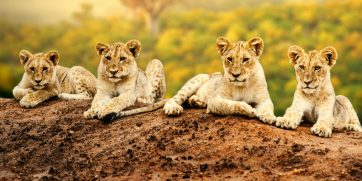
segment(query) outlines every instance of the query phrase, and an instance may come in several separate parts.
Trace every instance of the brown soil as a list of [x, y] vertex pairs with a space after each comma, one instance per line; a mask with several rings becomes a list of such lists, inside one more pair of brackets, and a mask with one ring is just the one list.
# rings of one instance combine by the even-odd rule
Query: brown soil
[[188, 179], [197, 180], [201, 179], [214, 180], [236, 179], [253, 180], [312, 180], [316, 179], [329, 180], [362, 180], [362, 133], [348, 132], [343, 131], [334, 133], [331, 139], [323, 138], [311, 135], [309, 129], [311, 125], [302, 125], [295, 131], [285, 130], [264, 124], [256, 120], [233, 116], [222, 117], [206, 114], [204, 110], [188, 109], [179, 117], [170, 118], [165, 116], [161, 110], [153, 112], [119, 119], [109, 124], [104, 124], [97, 120], [85, 120], [81, 115], [90, 105], [90, 101], [64, 101], [52, 100], [32, 109], [22, 109], [17, 102], [11, 99], [0, 99], [0, 180], [11, 180], [16, 179], [29, 180], [33, 179], [50, 180], [112, 180], [116, 179], [131, 180], [175, 180]]

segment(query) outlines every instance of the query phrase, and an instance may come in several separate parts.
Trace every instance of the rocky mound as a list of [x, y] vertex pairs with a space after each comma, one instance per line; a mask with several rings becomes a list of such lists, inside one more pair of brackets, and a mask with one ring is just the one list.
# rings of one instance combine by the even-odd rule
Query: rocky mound
[[322, 138], [311, 135], [309, 129], [311, 125], [304, 124], [294, 131], [285, 130], [264, 124], [256, 120], [233, 116], [222, 117], [206, 114], [204, 110], [188, 109], [179, 117], [170, 118], [165, 116], [161, 110], [129, 117], [122, 118], [108, 124], [104, 124], [97, 120], [85, 120], [81, 114], [90, 106], [90, 101], [66, 101], [52, 100], [32, 109], [22, 109], [17, 102], [11, 99], [0, 99], [0, 179], [17, 179], [28, 180], [32, 179], [53, 180], [112, 180], [117, 179], [130, 180], [143, 180], [148, 179], [157, 180], [204, 179], [217, 180], [234, 179], [255, 180], [255, 178], [273, 180], [311, 180], [315, 179], [340, 180], [362, 180], [362, 133], [348, 132], [335, 132], [331, 138]]

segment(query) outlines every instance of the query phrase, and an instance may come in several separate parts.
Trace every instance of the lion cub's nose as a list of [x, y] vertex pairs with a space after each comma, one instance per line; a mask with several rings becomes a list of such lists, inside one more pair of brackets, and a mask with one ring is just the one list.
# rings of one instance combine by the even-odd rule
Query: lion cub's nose
[[110, 70], [110, 73], [115, 74], [119, 71], [117, 70], [112, 70], [114, 71]]
[[304, 81], [305, 84], [308, 85], [313, 81]]
[[42, 80], [35, 80], [35, 82], [39, 84], [41, 81]]
[[232, 75], [236, 78], [240, 76], [242, 74], [240, 73], [236, 74], [232, 73]]

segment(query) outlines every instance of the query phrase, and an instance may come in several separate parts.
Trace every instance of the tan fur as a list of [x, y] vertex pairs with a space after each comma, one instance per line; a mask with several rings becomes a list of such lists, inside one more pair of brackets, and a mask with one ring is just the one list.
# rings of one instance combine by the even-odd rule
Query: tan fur
[[148, 105], [147, 106], [134, 109], [123, 111], [119, 112], [116, 116], [122, 117], [129, 116], [142, 113], [150, 112], [158, 109], [164, 106], [165, 104], [169, 99], [164, 99], [162, 100], [152, 104]]
[[276, 125], [283, 128], [294, 129], [299, 125], [302, 120], [307, 120], [315, 123], [311, 129], [312, 133], [322, 137], [331, 137], [333, 128], [341, 129], [345, 128], [349, 130], [362, 131], [362, 129], [356, 113], [348, 99], [343, 96], [336, 96], [330, 79], [330, 70], [336, 62], [337, 58], [337, 51], [332, 47], [327, 47], [319, 51], [314, 50], [312, 51], [306, 52], [300, 47], [294, 45], [289, 48], [289, 58], [291, 63], [295, 68], [298, 85], [294, 95], [294, 99], [292, 104], [286, 111], [285, 116], [277, 118]]
[[51, 51], [47, 53], [42, 53], [32, 54], [26, 50], [22, 50], [19, 55], [20, 61], [24, 66], [24, 73], [21, 81], [13, 90], [14, 98], [20, 101], [20, 106], [28, 108], [33, 107], [50, 98], [58, 95], [60, 98], [69, 99], [89, 99], [94, 96], [96, 91], [95, 84], [96, 80], [92, 73], [91, 73], [82, 67], [77, 66], [70, 68], [63, 67], [58, 65], [59, 59], [59, 54], [55, 51]]
[[[123, 115], [122, 111], [128, 107], [135, 105], [136, 102], [151, 104], [163, 99], [166, 89], [164, 72], [162, 63], [156, 59], [152, 60], [147, 66], [145, 73], [137, 67], [136, 59], [141, 51], [141, 45], [139, 41], [135, 40], [131, 40], [126, 43], [115, 43], [108, 45], [109, 44], [97, 43], [96, 48], [98, 53], [101, 57], [98, 69], [97, 94], [95, 96], [91, 108], [84, 113], [84, 116], [89, 119], [92, 118], [98, 118], [104, 121], [109, 121]], [[152, 109], [157, 109], [153, 107]]]
[[224, 70], [224, 74], [216, 73], [210, 75], [204, 74], [199, 74], [188, 81], [174, 97], [167, 101], [164, 107], [165, 114], [172, 116], [178, 115], [182, 113], [183, 109], [181, 105], [186, 101], [192, 106], [202, 108], [207, 107], [207, 112], [222, 115], [233, 114], [246, 115], [252, 117], [257, 117], [266, 123], [273, 124], [275, 120], [273, 109], [273, 104], [271, 100], [267, 89], [267, 85], [262, 67], [258, 60], [263, 50], [263, 42], [261, 38], [256, 37], [246, 42], [241, 41], [237, 42], [232, 42], [224, 38], [217, 38], [217, 48], [222, 58]]

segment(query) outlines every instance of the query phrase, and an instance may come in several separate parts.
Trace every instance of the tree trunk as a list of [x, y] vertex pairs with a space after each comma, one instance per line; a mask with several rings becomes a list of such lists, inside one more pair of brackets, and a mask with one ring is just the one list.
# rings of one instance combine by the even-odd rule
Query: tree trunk
[[159, 17], [157, 15], [147, 14], [146, 13], [145, 19], [146, 23], [146, 27], [149, 32], [150, 32], [153, 37], [157, 37], [159, 33]]

